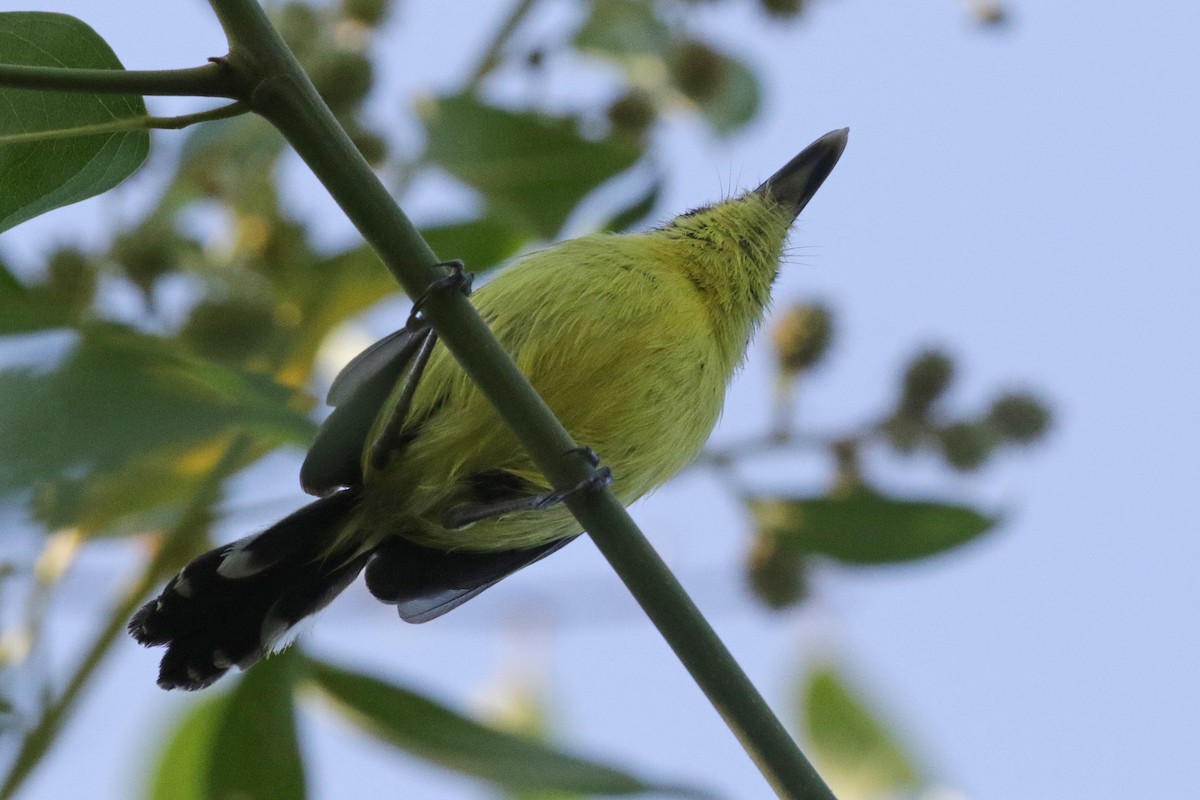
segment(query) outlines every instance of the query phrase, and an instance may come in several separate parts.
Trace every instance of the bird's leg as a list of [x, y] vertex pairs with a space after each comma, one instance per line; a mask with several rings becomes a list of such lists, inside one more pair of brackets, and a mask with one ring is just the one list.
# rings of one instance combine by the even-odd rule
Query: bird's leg
[[422, 308], [433, 294], [449, 290], [470, 294], [474, 274], [464, 271], [464, 264], [460, 259], [438, 263], [434, 267], [446, 267], [450, 269], [449, 273], [432, 281], [414, 301], [405, 329], [417, 331], [422, 328], [429, 330], [405, 375], [398, 384], [399, 393], [395, 400], [386, 423], [370, 446], [369, 461], [373, 469], [383, 469], [389, 460], [399, 453], [406, 433], [405, 428], [410, 407], [421, 377], [437, 340], [437, 333], [429, 329], [429, 324], [422, 315]]
[[432, 281], [421, 294], [414, 301], [406, 326], [412, 326], [424, 320], [421, 314], [422, 308], [432, 295], [447, 290], [457, 290], [469, 296], [474, 277], [473, 273], [464, 271], [464, 262], [456, 259], [435, 264], [434, 267], [446, 267], [450, 269], [450, 273]]
[[409, 410], [421, 377], [437, 340], [437, 333], [429, 331], [400, 385], [401, 389], [386, 423], [370, 446], [369, 460], [373, 469], [382, 469], [392, 457], [401, 452]]
[[[497, 518], [509, 514], [522, 511], [538, 511], [547, 509], [557, 505], [573, 494], [602, 488], [612, 484], [614, 479], [611, 469], [602, 466], [572, 488], [489, 503], [464, 505], [453, 510], [443, 518], [442, 525], [449, 529], [459, 529], [480, 521]], [[594, 466], [599, 466], [599, 458], [591, 448], [579, 447], [569, 452], [582, 454]]]

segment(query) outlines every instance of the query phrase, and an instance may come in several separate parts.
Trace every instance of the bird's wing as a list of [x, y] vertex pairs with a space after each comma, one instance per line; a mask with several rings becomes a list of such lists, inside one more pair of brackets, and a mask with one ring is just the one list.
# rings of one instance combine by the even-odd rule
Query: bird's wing
[[429, 332], [425, 326], [404, 327], [371, 344], [344, 366], [331, 383], [326, 399], [327, 406], [337, 407], [343, 404], [363, 386], [382, 374], [390, 374], [394, 378], [405, 362], [413, 356], [420, 345], [421, 335]]
[[300, 471], [301, 485], [306, 492], [322, 497], [340, 488], [361, 486], [363, 453], [373, 424], [399, 381], [419, 381], [420, 371], [411, 368], [432, 332], [426, 324], [418, 324], [393, 333], [370, 346], [349, 363], [334, 379], [327, 401], [336, 408], [324, 422], [308, 452]]
[[577, 537], [561, 539], [529, 549], [487, 553], [437, 550], [418, 546], [394, 536], [375, 551], [366, 566], [366, 583], [373, 595], [384, 602], [396, 605], [402, 620], [411, 623], [422, 623], [438, 617], [459, 606], [509, 575], [553, 553]]

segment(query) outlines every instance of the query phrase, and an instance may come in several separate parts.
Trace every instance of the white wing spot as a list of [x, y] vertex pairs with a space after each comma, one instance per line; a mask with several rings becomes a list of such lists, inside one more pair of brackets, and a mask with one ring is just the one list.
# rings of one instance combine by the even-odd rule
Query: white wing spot
[[217, 574], [224, 578], [232, 580], [243, 579], [254, 575], [271, 565], [271, 563], [263, 563], [249, 547], [257, 535], [244, 538], [230, 545], [228, 551], [217, 568]]

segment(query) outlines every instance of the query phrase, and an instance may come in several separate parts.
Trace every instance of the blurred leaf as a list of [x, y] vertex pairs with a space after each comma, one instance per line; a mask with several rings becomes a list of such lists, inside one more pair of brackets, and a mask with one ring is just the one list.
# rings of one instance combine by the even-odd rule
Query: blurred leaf
[[601, 226], [599, 230], [617, 232], [625, 232], [644, 220], [653, 212], [660, 197], [663, 186], [661, 178], [656, 178], [648, 184], [645, 191], [627, 206], [620, 210]]
[[304, 768], [297, 738], [293, 700], [294, 672], [300, 654], [294, 650], [287, 650], [264, 659], [244, 674], [230, 696], [215, 730], [207, 774], [207, 796], [219, 800], [303, 800], [306, 796]]
[[298, 655], [288, 650], [265, 659], [244, 674], [231, 692], [208, 694], [183, 716], [162, 751], [150, 782], [147, 800], [295, 800], [306, 796], [304, 771], [296, 735], [293, 700], [294, 672]]
[[[527, 738], [532, 741], [547, 743], [552, 741], [549, 711], [540, 681], [525, 673], [508, 672], [499, 682], [488, 687], [485, 700], [487, 708], [482, 712], [481, 723], [496, 727], [502, 731]], [[576, 792], [560, 791], [536, 791], [504, 792], [504, 800], [585, 800], [585, 796]]]
[[428, 159], [485, 195], [492, 213], [511, 216], [543, 238], [552, 238], [579, 201], [599, 185], [633, 165], [642, 156], [643, 148], [629, 137], [613, 136], [595, 141], [581, 137], [576, 120], [486, 106], [471, 96], [444, 97], [422, 108], [426, 129]]
[[138, 286], [148, 304], [154, 304], [154, 289], [156, 281], [165, 274], [188, 267], [201, 261], [202, 249], [200, 243], [182, 235], [174, 228], [174, 217], [168, 203], [164, 202], [159, 204], [154, 212], [135, 227], [118, 233], [109, 249], [108, 258], [110, 262], [119, 266], [129, 280]]
[[[281, 380], [289, 386], [303, 386], [308, 380], [316, 352], [327, 335], [333, 328], [384, 299], [401, 291], [392, 275], [369, 246], [363, 245], [335, 255], [309, 262], [293, 264], [279, 275], [281, 291], [297, 320], [288, 348], [291, 358], [281, 374]], [[397, 329], [404, 323], [402, 319], [397, 321]]]
[[759, 529], [777, 537], [781, 545], [804, 553], [821, 555], [852, 564], [877, 564], [919, 559], [952, 549], [976, 538], [994, 526], [998, 520], [964, 506], [935, 502], [892, 499], [862, 487], [842, 497], [788, 498], [756, 497], [748, 502]]
[[861, 699], [856, 696], [831, 666], [821, 666], [811, 673], [803, 692], [803, 719], [813, 756], [841, 800], [893, 797], [918, 789], [922, 782], [918, 768], [897, 740]]
[[71, 309], [66, 307], [42, 286], [25, 286], [4, 265], [0, 263], [0, 335], [51, 329], [68, 324], [72, 319]]
[[[179, 524], [212, 470], [225, 453], [229, 444], [229, 438], [220, 437], [204, 442], [172, 449], [159, 449], [136, 455], [113, 471], [94, 471], [82, 477], [62, 476], [39, 485], [35, 491], [32, 505], [35, 518], [49, 530], [71, 527], [88, 536], [125, 536], [169, 529]], [[267, 447], [263, 446], [250, 452], [243, 463], [247, 465], [265, 453]]]
[[54, 372], [0, 371], [0, 451], [6, 454], [0, 465], [0, 492], [34, 486], [61, 476], [81, 478], [93, 473], [117, 470], [137, 457], [161, 450], [176, 453], [237, 431], [248, 431], [264, 442], [308, 444], [314, 432], [314, 424], [294, 406], [294, 393], [264, 377], [246, 374], [194, 357], [175, 342], [138, 333], [118, 325], [98, 324], [81, 327], [75, 347]]
[[671, 33], [666, 24], [655, 15], [653, 4], [631, 0], [601, 0], [590, 3], [590, 15], [575, 36], [575, 44], [580, 50], [593, 51], [622, 59], [632, 56], [661, 55], [670, 47]]
[[277, 331], [276, 308], [272, 298], [259, 294], [237, 293], [226, 296], [210, 296], [194, 305], [178, 336], [194, 353], [212, 361], [233, 366], [241, 366], [254, 361], [256, 356], [265, 356], [275, 340]]
[[311, 674], [318, 687], [353, 721], [376, 737], [447, 768], [488, 780], [512, 792], [561, 791], [603, 795], [622, 795], [654, 792], [705, 797], [694, 789], [649, 783], [618, 770], [573, 756], [530, 740], [481, 725], [410, 691], [367, 676], [313, 661]]
[[276, 208], [276, 199], [272, 181], [275, 165], [283, 149], [284, 140], [276, 129], [264, 120], [254, 115], [245, 115], [193, 127], [182, 145], [178, 171], [167, 197], [174, 202], [190, 200], [197, 196], [218, 196], [243, 210], [261, 211]]
[[421, 228], [420, 234], [441, 259], [460, 259], [464, 261], [468, 270], [480, 274], [497, 266], [506, 259], [514, 256], [529, 239], [529, 234], [508, 222], [492, 217], [485, 217], [475, 220]]
[[[146, 129], [0, 145], [0, 231], [55, 208], [86, 199], [116, 186], [138, 168], [149, 151], [149, 135]], [[0, 12], [0, 58], [4, 63], [34, 66], [124, 69], [105, 41], [82, 21], [63, 14], [35, 12]], [[77, 128], [147, 115], [140, 96], [69, 93], [0, 88], [0, 136]]]
[[726, 136], [738, 131], [757, 114], [761, 100], [761, 90], [756, 74], [743, 63], [727, 55], [700, 45], [693, 48], [685, 48], [683, 52], [688, 55], [673, 62], [673, 75], [681, 91], [692, 101], [718, 134]]
[[208, 796], [205, 790], [212, 744], [230, 698], [228, 694], [209, 693], [184, 713], [163, 748], [152, 773], [146, 795], [147, 800], [207, 800]]

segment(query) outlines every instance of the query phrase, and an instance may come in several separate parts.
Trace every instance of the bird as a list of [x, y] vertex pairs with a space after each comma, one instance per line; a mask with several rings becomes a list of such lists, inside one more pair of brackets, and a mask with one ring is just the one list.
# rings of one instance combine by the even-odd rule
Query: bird
[[[127, 630], [143, 646], [165, 646], [157, 681], [164, 689], [202, 690], [236, 666], [245, 670], [278, 647], [291, 627], [324, 607], [363, 572], [369, 592], [415, 624], [439, 617], [525, 566], [544, 558], [581, 534], [578, 524], [509, 429], [416, 310], [403, 328], [365, 349], [334, 378], [326, 400], [334, 409], [320, 428], [300, 470], [301, 486], [319, 498], [264, 530], [195, 557], [132, 617]], [[754, 190], [689, 211], [646, 233], [585, 235], [529, 254], [474, 292], [471, 300], [498, 340], [573, 437], [606, 465], [593, 473], [626, 506], [668, 480], [696, 457], [720, 417], [727, 386], [744, 359], [749, 342], [765, 316], [791, 225], [838, 163], [848, 139], [848, 128], [819, 137]], [[435, 289], [464, 288], [468, 277], [456, 264]]]

